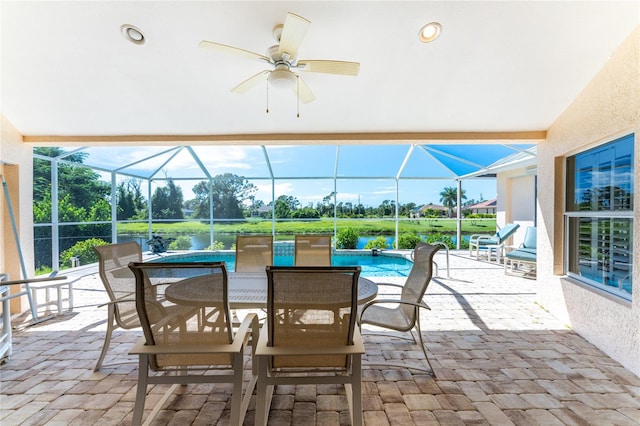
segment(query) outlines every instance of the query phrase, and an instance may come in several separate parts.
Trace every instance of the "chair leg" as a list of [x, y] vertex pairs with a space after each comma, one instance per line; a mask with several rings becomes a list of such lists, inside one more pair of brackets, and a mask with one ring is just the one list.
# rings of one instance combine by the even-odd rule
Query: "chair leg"
[[142, 423], [142, 417], [145, 403], [148, 377], [148, 355], [139, 355], [138, 379], [135, 404], [132, 421], [132, 425], [137, 426]]
[[418, 309], [416, 323], [416, 327], [419, 338], [419, 343], [423, 352], [425, 356], [425, 359], [434, 377], [436, 377], [435, 372], [431, 364], [423, 341], [421, 328], [420, 323], [420, 313]]
[[255, 416], [255, 426], [266, 426], [273, 392], [273, 385], [267, 385], [267, 369], [268, 359], [265, 357], [257, 357], [258, 365], [258, 375], [257, 388], [256, 392], [257, 396]]
[[233, 391], [231, 397], [231, 406], [230, 425], [233, 426], [237, 425], [240, 426], [244, 419], [244, 413], [241, 412], [242, 400], [242, 388], [243, 384], [242, 379], [242, 374], [243, 354], [232, 354], [232, 362], [234, 374], [233, 381]]
[[105, 357], [110, 344], [111, 339], [113, 330], [115, 327], [113, 326], [114, 322], [114, 316], [115, 314], [114, 309], [115, 309], [113, 304], [108, 304], [108, 321], [106, 334], [101, 353], [94, 368], [94, 373], [100, 370], [103, 361]]
[[361, 375], [361, 354], [353, 355], [352, 362], [352, 374], [351, 397], [352, 400], [350, 405], [352, 425], [357, 426], [361, 426], [363, 423], [363, 415], [361, 383], [362, 378]]

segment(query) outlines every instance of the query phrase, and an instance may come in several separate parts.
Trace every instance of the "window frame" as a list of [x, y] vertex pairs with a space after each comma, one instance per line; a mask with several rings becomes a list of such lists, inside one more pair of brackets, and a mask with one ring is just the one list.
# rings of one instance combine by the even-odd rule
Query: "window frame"
[[[633, 178], [634, 174], [634, 160], [635, 134], [633, 132], [605, 142], [565, 157], [565, 165], [566, 171], [563, 239], [564, 245], [564, 274], [569, 277], [591, 287], [598, 289], [627, 301], [632, 301], [633, 283], [633, 235], [635, 206], [633, 202], [635, 190]], [[588, 210], [578, 210], [575, 200], [576, 194], [579, 190], [578, 186], [580, 183], [576, 178], [575, 162], [577, 157], [585, 154], [596, 153], [607, 146], [627, 141], [631, 142], [630, 174], [630, 210], [614, 210], [615, 206], [608, 210], [594, 210], [593, 206]], [[599, 227], [598, 220], [609, 221], [611, 225], [628, 220], [629, 238], [628, 246], [629, 274], [620, 279], [617, 285], [607, 284], [606, 274], [610, 272], [615, 279], [615, 275], [611, 272], [615, 267], [615, 263], [608, 258], [603, 264], [614, 265], [608, 271], [599, 266], [595, 269], [602, 270], [604, 278], [602, 282], [582, 274], [578, 271], [571, 271], [573, 259], [580, 261], [580, 255], [574, 252], [581, 249], [576, 241], [581, 235], [573, 229], [572, 220], [580, 221], [580, 219], [592, 220]], [[605, 247], [615, 248], [614, 234], [610, 233], [605, 239]], [[605, 188], [612, 187], [615, 182], [615, 168], [613, 168], [608, 183]], [[629, 276], [630, 286], [628, 291], [623, 288], [623, 281]], [[598, 182], [591, 182], [589, 189], [597, 187]], [[594, 239], [590, 239], [593, 248]], [[614, 161], [618, 158], [623, 158], [614, 156]], [[573, 161], [573, 167], [569, 164]], [[568, 210], [573, 206], [574, 210]]]

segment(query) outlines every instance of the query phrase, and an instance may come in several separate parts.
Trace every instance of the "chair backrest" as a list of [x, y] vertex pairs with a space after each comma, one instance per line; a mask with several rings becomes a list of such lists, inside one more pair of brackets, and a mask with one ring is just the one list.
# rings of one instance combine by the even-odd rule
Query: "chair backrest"
[[273, 236], [269, 235], [262, 235], [252, 236], [236, 236], [235, 272], [259, 272], [264, 271], [266, 266], [273, 265]]
[[[233, 342], [233, 331], [228, 302], [228, 277], [225, 262], [187, 262], [165, 263], [135, 262], [128, 265], [136, 279], [136, 306], [145, 338], [146, 345], [173, 347], [170, 354], [151, 356], [150, 365], [152, 370], [165, 370], [171, 367], [200, 367], [216, 365], [231, 366], [231, 354], [183, 354], [178, 350], [186, 345], [204, 345], [227, 344]], [[206, 294], [206, 300], [200, 296]]]
[[537, 247], [537, 228], [535, 227], [527, 227], [522, 245], [523, 248], [532, 249], [536, 249]]
[[[357, 314], [358, 282], [360, 267], [274, 267], [266, 267], [268, 282], [267, 312], [268, 346], [275, 347], [281, 346], [314, 347], [336, 347], [352, 345]], [[348, 368], [349, 357], [342, 355], [307, 355], [298, 357], [272, 357], [272, 368]]]
[[[134, 299], [135, 297], [135, 277], [127, 265], [131, 262], [142, 262], [142, 253], [141, 246], [136, 242], [128, 242], [92, 247], [98, 256], [99, 275], [109, 297], [110, 301], [124, 300], [114, 306], [115, 319], [119, 326], [123, 328], [131, 328], [132, 324], [126, 322], [121, 319], [127, 317], [136, 312]], [[137, 323], [132, 326], [138, 326]]]
[[[413, 303], [419, 303], [422, 299], [426, 291], [432, 277], [433, 269], [433, 258], [435, 254], [439, 249], [439, 246], [430, 245], [423, 242], [419, 242], [414, 249], [412, 253], [413, 265], [401, 292], [401, 300]], [[416, 316], [418, 312], [418, 308], [413, 306], [403, 304], [401, 307], [408, 318], [415, 322]]]
[[519, 224], [509, 223], [510, 224], [506, 224], [496, 233], [496, 237], [498, 238], [500, 244], [504, 243], [506, 239], [510, 237], [520, 226]]
[[294, 262], [295, 266], [331, 266], [331, 235], [297, 235], [295, 239]]

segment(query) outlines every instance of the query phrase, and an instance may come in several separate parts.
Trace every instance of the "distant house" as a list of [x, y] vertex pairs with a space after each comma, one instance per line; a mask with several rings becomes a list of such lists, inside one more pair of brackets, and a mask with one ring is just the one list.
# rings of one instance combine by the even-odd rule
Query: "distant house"
[[438, 216], [446, 216], [448, 209], [442, 205], [438, 205], [430, 203], [417, 208], [412, 211], [412, 217], [418, 218], [437, 215]]
[[473, 205], [467, 206], [464, 209], [470, 214], [497, 214], [497, 199], [493, 199], [491, 200], [487, 200]]

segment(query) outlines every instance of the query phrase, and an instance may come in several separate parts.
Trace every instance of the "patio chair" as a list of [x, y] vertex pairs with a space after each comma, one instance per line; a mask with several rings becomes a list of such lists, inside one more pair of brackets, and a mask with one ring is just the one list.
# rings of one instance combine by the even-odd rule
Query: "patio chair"
[[[367, 324], [387, 329], [403, 332], [410, 332], [411, 338], [398, 335], [389, 336], [411, 341], [418, 343], [413, 334], [414, 328], [418, 336], [419, 344], [424, 354], [429, 369], [405, 364], [394, 364], [390, 363], [378, 364], [387, 367], [407, 368], [427, 372], [435, 377], [435, 372], [431, 366], [423, 340], [420, 319], [420, 309], [431, 309], [422, 299], [431, 280], [433, 271], [433, 257], [440, 247], [420, 242], [416, 246], [412, 254], [414, 264], [404, 285], [389, 283], [378, 283], [378, 287], [395, 287], [401, 289], [400, 298], [378, 298], [364, 304], [361, 308], [358, 320], [360, 326]], [[384, 334], [372, 332], [370, 334]], [[389, 337], [388, 333], [383, 335]], [[369, 365], [378, 365], [370, 363]]]
[[273, 236], [269, 235], [245, 235], [236, 237], [236, 245], [235, 272], [264, 272], [266, 265], [273, 265]]
[[[536, 276], [537, 250], [537, 227], [527, 227], [523, 242], [518, 248], [512, 249], [506, 246], [506, 252], [504, 258], [504, 268], [505, 274], [510, 273], [515, 273], [516, 267], [525, 276]], [[523, 269], [524, 265], [528, 268]]]
[[[26, 296], [28, 301], [32, 318], [32, 324], [36, 324], [46, 320], [51, 319], [53, 315], [38, 317], [38, 309], [41, 305], [46, 307], [52, 304], [57, 306], [58, 314], [62, 314], [64, 301], [68, 301], [68, 310], [70, 313], [73, 309], [73, 285], [78, 279], [69, 280], [66, 276], [56, 276], [10, 280], [8, 273], [0, 273], [0, 280], [3, 287], [7, 290], [3, 292], [4, 296], [0, 297], [0, 303], [8, 300], [21, 297]], [[41, 289], [46, 289], [46, 302], [43, 304], [38, 304], [37, 299], [37, 291]], [[57, 298], [55, 302], [51, 301], [50, 291], [53, 287], [57, 290]], [[67, 287], [68, 295], [67, 299], [64, 299], [62, 293], [63, 287]], [[20, 289], [13, 293], [9, 290], [12, 286], [16, 286]]]
[[482, 250], [486, 250], [489, 262], [491, 259], [491, 254], [494, 250], [496, 254], [496, 261], [500, 264], [500, 257], [506, 241], [521, 226], [518, 224], [510, 223], [505, 225], [497, 232], [493, 236], [486, 234], [475, 234], [470, 236], [469, 243], [469, 255], [472, 257], [474, 248], [476, 253], [475, 255], [476, 259], [479, 259], [481, 249]]
[[295, 266], [331, 266], [331, 235], [297, 235], [295, 239], [294, 262]]
[[256, 425], [266, 425], [274, 386], [289, 384], [344, 384], [353, 425], [362, 425], [361, 370], [361, 358], [364, 348], [359, 331], [355, 326], [357, 309], [357, 289], [360, 267], [267, 267], [268, 287], [267, 320], [260, 334], [255, 353], [258, 366], [258, 382], [256, 410]]
[[98, 256], [98, 265], [99, 275], [110, 301], [98, 307], [107, 306], [108, 313], [107, 322], [107, 328], [101, 353], [95, 366], [94, 371], [100, 370], [110, 344], [113, 332], [116, 328], [133, 329], [140, 327], [140, 323], [135, 306], [135, 277], [127, 265], [131, 262], [140, 262], [142, 258], [142, 251], [140, 245], [136, 242], [128, 242], [92, 247]]
[[[146, 417], [145, 425], [150, 423], [179, 385], [194, 383], [232, 383], [230, 425], [242, 425], [257, 378], [255, 366], [246, 390], [243, 395], [244, 351], [250, 341], [257, 338], [259, 325], [255, 314], [248, 314], [235, 332], [231, 320], [228, 298], [228, 278], [225, 262], [191, 262], [169, 263], [134, 262], [128, 266], [135, 276], [136, 290], [136, 307], [144, 335], [128, 353], [137, 355], [139, 360], [137, 389], [132, 423], [137, 426], [142, 422], [148, 384], [173, 384]], [[207, 300], [192, 297], [194, 288], [201, 290], [206, 288]]]

